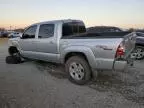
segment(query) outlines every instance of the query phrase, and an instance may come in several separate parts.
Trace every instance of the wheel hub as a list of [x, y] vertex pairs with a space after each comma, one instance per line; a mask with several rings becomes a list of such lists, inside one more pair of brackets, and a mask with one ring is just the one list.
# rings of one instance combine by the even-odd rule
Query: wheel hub
[[70, 64], [69, 70], [71, 77], [75, 79], [76, 80], [82, 80], [84, 76], [84, 70], [83, 66], [79, 63], [74, 62]]
[[140, 59], [144, 57], [144, 50], [140, 48], [137, 48], [134, 52], [133, 54], [132, 52], [132, 57], [138, 59]]

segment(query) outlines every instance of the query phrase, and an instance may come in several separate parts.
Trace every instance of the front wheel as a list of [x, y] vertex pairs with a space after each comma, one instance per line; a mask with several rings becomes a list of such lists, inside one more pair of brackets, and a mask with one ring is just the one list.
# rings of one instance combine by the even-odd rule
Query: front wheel
[[144, 47], [140, 46], [136, 46], [136, 47], [131, 55], [132, 57], [138, 60], [140, 60], [144, 59]]
[[19, 52], [15, 47], [11, 47], [10, 49], [9, 47], [9, 51], [8, 49], [10, 56], [7, 56], [5, 61], [6, 61], [7, 64], [16, 64], [24, 62], [23, 61], [21, 56]]
[[21, 63], [21, 58], [16, 56], [7, 56], [5, 60], [7, 64], [16, 64]]
[[88, 81], [89, 83], [89, 81], [91, 77], [91, 71], [90, 67], [88, 63], [83, 57], [79, 56], [73, 56], [67, 60], [65, 66], [66, 72], [68, 72], [69, 78], [70, 81], [80, 85], [86, 84]]

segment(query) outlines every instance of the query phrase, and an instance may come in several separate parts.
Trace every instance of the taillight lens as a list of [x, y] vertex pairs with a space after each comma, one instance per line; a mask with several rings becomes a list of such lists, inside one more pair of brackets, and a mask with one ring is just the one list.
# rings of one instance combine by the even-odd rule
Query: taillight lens
[[116, 58], [122, 58], [125, 54], [125, 49], [123, 45], [121, 43], [117, 49], [116, 56]]

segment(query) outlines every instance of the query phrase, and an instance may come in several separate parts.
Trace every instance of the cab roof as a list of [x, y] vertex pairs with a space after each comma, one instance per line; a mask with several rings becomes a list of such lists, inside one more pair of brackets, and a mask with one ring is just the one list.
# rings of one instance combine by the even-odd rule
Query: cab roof
[[62, 20], [54, 20], [41, 22], [32, 24], [32, 25], [36, 25], [49, 23], [61, 23], [64, 22], [62, 23], [71, 22], [84, 22], [80, 20], [68, 19], [64, 19]]

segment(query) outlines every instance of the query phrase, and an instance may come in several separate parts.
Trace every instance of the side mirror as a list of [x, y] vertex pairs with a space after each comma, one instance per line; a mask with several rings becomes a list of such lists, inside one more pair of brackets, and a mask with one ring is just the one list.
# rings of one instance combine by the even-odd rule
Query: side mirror
[[23, 36], [24, 38], [23, 33], [20, 37], [20, 39], [24, 39]]

